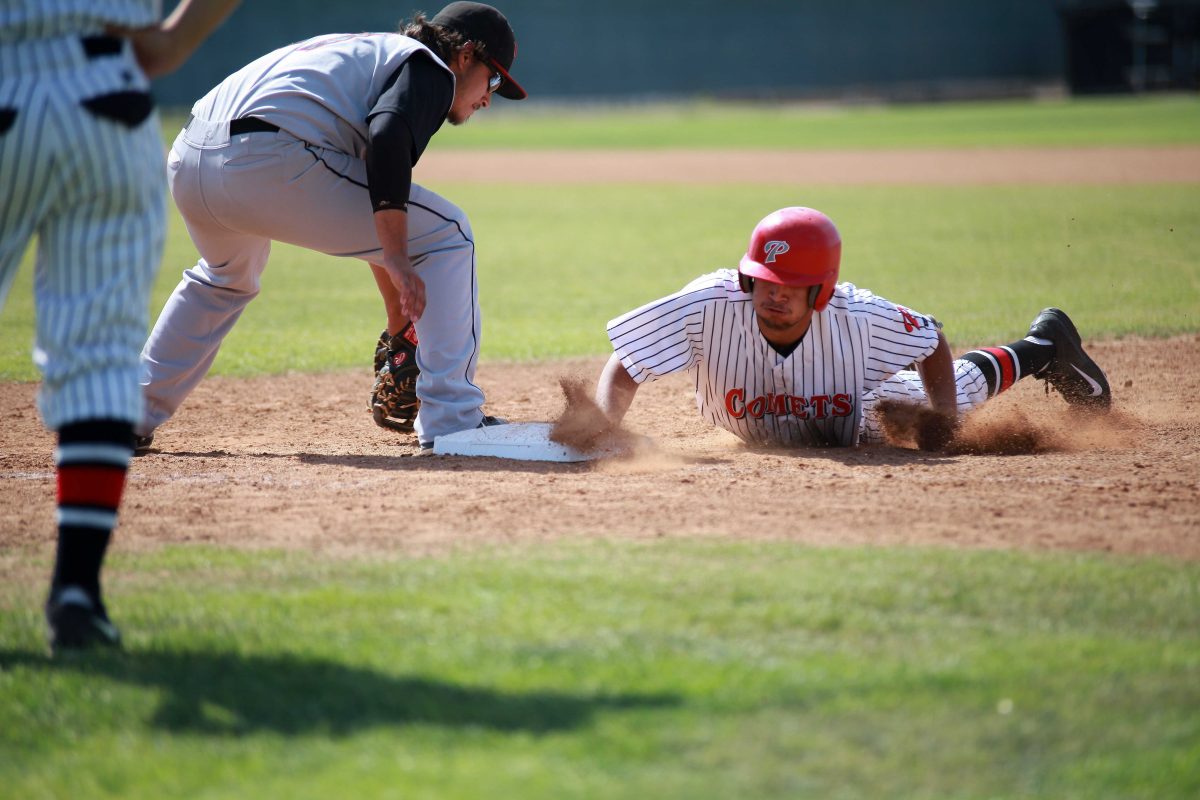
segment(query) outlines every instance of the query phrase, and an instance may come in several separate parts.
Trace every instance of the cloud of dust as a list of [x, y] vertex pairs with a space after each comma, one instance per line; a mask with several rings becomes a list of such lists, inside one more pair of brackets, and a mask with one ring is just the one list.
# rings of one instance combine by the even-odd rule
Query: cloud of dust
[[[994, 402], [966, 416], [945, 451], [952, 454], [975, 455], [1015, 455], [1051, 452], [1073, 452], [1124, 449], [1134, 446], [1144, 434], [1144, 426], [1129, 414], [1116, 410], [1098, 413], [1070, 407], [1036, 408]], [[881, 404], [880, 413], [885, 436], [890, 445], [914, 448], [919, 414], [908, 404]]]
[[684, 458], [660, 452], [650, 438], [633, 434], [608, 418], [592, 398], [589, 381], [577, 376], [560, 376], [559, 381], [565, 400], [565, 408], [554, 422], [550, 435], [552, 441], [586, 452], [602, 446], [613, 446], [624, 450], [624, 455], [597, 461], [597, 468], [608, 474], [635, 474], [676, 469], [687, 462]]
[[582, 377], [564, 376], [558, 380], [566, 401], [565, 408], [554, 423], [550, 435], [550, 440], [585, 452], [595, 449], [603, 440], [620, 442], [630, 435], [606, 416], [592, 398], [587, 383]]

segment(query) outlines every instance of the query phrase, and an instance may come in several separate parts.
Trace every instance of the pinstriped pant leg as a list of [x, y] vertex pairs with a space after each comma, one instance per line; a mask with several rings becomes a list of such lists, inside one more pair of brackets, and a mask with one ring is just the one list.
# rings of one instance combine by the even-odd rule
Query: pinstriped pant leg
[[[864, 421], [862, 428], [862, 442], [870, 444], [881, 444], [884, 439], [877, 409], [878, 402], [885, 399], [916, 404], [928, 404], [928, 399], [918, 372], [910, 370], [903, 370], [882, 383], [872, 392], [866, 394], [863, 399]], [[978, 367], [969, 361], [957, 359], [953, 363], [956, 388], [956, 406], [960, 417], [985, 403], [988, 398], [986, 381]]]
[[[106, 418], [134, 421], [140, 417], [142, 405], [136, 379], [136, 356], [145, 333], [148, 289], [161, 254], [165, 221], [162, 148], [156, 115], [134, 127], [97, 117], [83, 108], [78, 94], [90, 81], [105, 78], [103, 71], [88, 64], [77, 70], [43, 71], [35, 69], [4, 81], [0, 105], [16, 107], [15, 123], [0, 139], [0, 284], [7, 288], [31, 233], [38, 239], [35, 273], [36, 328], [34, 358], [44, 377], [38, 403], [45, 424], [53, 430], [79, 420]], [[32, 58], [43, 51], [61, 63], [77, 53], [77, 41], [28, 42], [18, 48]]]
[[39, 228], [40, 243], [34, 289], [38, 313], [35, 359], [45, 375], [39, 406], [48, 426], [54, 429], [78, 420], [105, 418], [135, 422], [141, 418], [143, 404], [138, 383], [138, 353], [146, 332], [148, 293], [160, 260], [165, 234], [165, 195], [162, 148], [156, 114], [131, 131], [121, 124], [95, 118], [82, 111], [58, 134], [71, 137], [59, 151], [74, 155], [63, 167], [62, 183], [76, 192], [61, 195], [77, 199], [61, 203]]
[[44, 212], [45, 194], [38, 188], [47, 182], [46, 168], [38, 164], [33, 155], [33, 146], [37, 138], [34, 126], [27, 125], [18, 117], [30, 113], [26, 104], [16, 119], [11, 120], [12, 127], [0, 133], [0, 310], [2, 310], [23, 255], [33, 236], [36, 224]]

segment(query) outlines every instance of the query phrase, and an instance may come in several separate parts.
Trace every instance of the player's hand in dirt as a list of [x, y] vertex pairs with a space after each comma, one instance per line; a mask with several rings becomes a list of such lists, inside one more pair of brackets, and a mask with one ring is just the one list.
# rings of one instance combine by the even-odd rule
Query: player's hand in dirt
[[916, 439], [918, 448], [923, 451], [938, 452], [944, 451], [953, 442], [958, 426], [958, 421], [955, 415], [928, 408], [923, 408], [918, 411], [915, 427]]
[[878, 405], [879, 418], [886, 438], [889, 442], [902, 446], [915, 442], [921, 451], [937, 452], [946, 451], [953, 443], [959, 428], [959, 420], [955, 414], [937, 410], [925, 405], [883, 399]]

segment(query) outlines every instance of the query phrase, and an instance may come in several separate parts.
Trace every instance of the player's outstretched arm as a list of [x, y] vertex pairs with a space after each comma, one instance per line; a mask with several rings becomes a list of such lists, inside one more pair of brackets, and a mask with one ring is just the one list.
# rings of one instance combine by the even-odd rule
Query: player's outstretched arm
[[952, 353], [944, 334], [939, 330], [937, 348], [924, 360], [916, 365], [927, 395], [933, 408], [952, 417], [957, 417], [957, 396]]
[[615, 423], [620, 423], [628, 410], [638, 389], [638, 385], [628, 373], [615, 352], [604, 367], [597, 386], [596, 401], [601, 410]]
[[939, 330], [937, 347], [929, 356], [916, 366], [933, 409], [922, 409], [917, 422], [916, 433], [918, 448], [927, 451], [943, 451], [952, 441], [958, 426], [956, 391], [952, 354], [944, 336]]
[[139, 64], [148, 77], [155, 78], [168, 74], [182, 65], [200, 45], [227, 17], [241, 0], [181, 0], [170, 16], [157, 26], [134, 30], [110, 28], [110, 34], [130, 37]]

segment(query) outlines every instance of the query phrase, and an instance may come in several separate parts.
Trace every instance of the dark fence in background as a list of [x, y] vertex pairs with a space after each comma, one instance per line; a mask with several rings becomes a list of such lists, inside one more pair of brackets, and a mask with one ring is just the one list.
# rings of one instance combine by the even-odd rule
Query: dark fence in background
[[[1074, 75], [1090, 74], [1086, 56], [1093, 51], [1096, 25], [1070, 25], [1091, 7], [1114, 4], [1052, 0], [789, 0], [599, 1], [495, 0], [516, 30], [520, 52], [514, 70], [534, 98], [549, 100], [626, 100], [687, 98], [786, 99], [854, 98], [925, 99], [1019, 95], [1038, 87], [1062, 85]], [[378, 0], [247, 0], [184, 68], [156, 84], [156, 94], [165, 106], [188, 106], [229, 73], [271, 49], [318, 33], [391, 30], [418, 9], [433, 14], [442, 6]], [[1074, 43], [1066, 36], [1071, 30], [1084, 31]], [[1127, 21], [1113, 17], [1111, 24], [1119, 27]], [[1175, 4], [1195, 8], [1197, 1]]]
[[1200, 0], [1077, 0], [1060, 3], [1067, 49], [1067, 80], [1073, 91], [1079, 93], [1100, 93], [1157, 90], [1194, 90], [1200, 88]]

